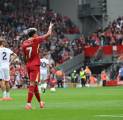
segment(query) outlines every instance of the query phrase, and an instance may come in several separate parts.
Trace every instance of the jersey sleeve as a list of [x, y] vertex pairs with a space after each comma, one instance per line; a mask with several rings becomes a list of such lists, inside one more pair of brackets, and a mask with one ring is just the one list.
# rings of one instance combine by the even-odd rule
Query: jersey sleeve
[[49, 60], [46, 61], [47, 65], [49, 65]]
[[8, 49], [8, 52], [11, 54], [13, 54], [13, 51], [10, 49]]
[[36, 42], [41, 43], [45, 41], [45, 39], [41, 36], [37, 36], [39, 37], [36, 37], [35, 41], [36, 39]]

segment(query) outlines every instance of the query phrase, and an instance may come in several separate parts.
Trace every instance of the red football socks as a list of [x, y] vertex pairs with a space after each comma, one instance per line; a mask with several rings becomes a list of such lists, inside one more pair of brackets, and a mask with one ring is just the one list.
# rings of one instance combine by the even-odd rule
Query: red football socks
[[28, 95], [28, 97], [27, 102], [30, 103], [31, 103], [33, 96], [35, 88], [35, 86], [29, 86]]
[[38, 85], [36, 85], [35, 88], [34, 92], [38, 102], [40, 102], [41, 101], [40, 96], [39, 90], [38, 89]]

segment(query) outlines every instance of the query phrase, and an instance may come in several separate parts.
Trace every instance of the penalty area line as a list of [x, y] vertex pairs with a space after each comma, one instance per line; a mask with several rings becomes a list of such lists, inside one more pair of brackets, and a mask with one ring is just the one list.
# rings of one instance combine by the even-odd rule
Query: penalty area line
[[96, 115], [96, 117], [103, 117], [116, 118], [123, 118], [123, 115]]

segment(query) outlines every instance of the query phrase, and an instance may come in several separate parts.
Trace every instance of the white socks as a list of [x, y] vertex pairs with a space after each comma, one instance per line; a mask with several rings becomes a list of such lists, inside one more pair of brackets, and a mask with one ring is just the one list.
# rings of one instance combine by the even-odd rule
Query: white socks
[[27, 103], [28, 106], [31, 106], [31, 103]]
[[6, 96], [6, 91], [4, 91], [3, 94], [3, 98], [7, 97]]
[[10, 97], [10, 93], [5, 91], [3, 93], [3, 98], [8, 97]]
[[6, 97], [10, 97], [10, 93], [8, 92], [6, 92]]

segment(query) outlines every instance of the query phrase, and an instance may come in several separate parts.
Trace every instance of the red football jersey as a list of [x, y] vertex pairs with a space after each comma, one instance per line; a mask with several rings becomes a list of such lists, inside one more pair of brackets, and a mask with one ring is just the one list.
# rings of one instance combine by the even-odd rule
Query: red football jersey
[[30, 65], [40, 65], [40, 61], [39, 52], [40, 43], [41, 43], [45, 40], [40, 36], [36, 37], [34, 37], [26, 40], [24, 41], [22, 47], [24, 54], [26, 58], [26, 62], [28, 62], [25, 64]]

